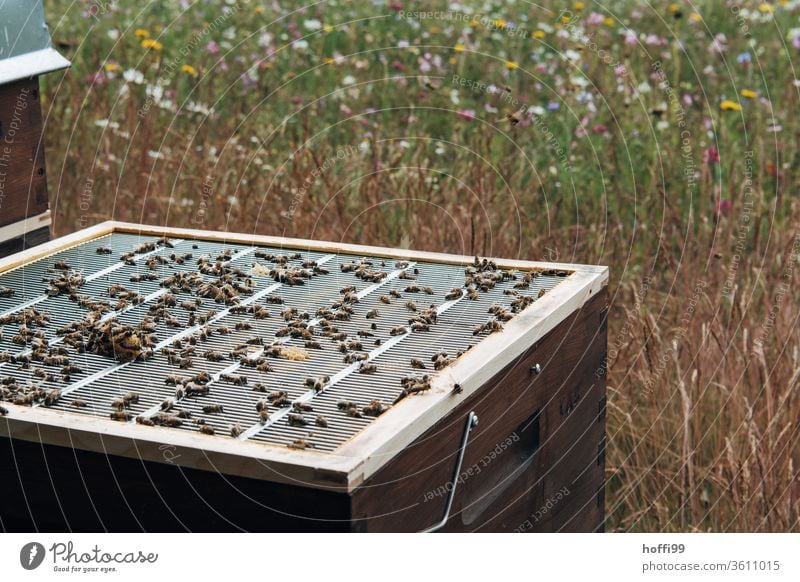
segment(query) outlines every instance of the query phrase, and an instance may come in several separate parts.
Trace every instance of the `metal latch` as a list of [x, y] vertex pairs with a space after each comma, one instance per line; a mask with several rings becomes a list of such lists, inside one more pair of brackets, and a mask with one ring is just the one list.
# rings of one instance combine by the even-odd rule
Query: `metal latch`
[[442, 519], [434, 525], [426, 529], [422, 530], [422, 533], [428, 533], [437, 531], [443, 527], [448, 521], [461, 471], [464, 456], [469, 436], [472, 429], [478, 425], [478, 416], [472, 410], [467, 417], [452, 481], [453, 485], [449, 493]]

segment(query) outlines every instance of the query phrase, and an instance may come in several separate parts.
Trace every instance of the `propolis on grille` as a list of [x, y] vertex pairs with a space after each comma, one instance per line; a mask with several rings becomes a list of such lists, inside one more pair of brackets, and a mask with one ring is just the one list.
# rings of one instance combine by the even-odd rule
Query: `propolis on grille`
[[[34, 511], [55, 530], [103, 527], [121, 530], [221, 529], [280, 530], [422, 530], [438, 521], [455, 484], [458, 494], [443, 529], [514, 530], [547, 494], [568, 487], [575, 494], [536, 529], [594, 530], [602, 526], [607, 268], [495, 259], [108, 222], [0, 261], [0, 430], [4, 436], [2, 463], [24, 462], [32, 476], [57, 464], [65, 477], [52, 486], [72, 488], [76, 477], [97, 481], [81, 495], [119, 495], [132, 510], [101, 515], [75, 508], [54, 514], [45, 507]], [[210, 487], [236, 492], [198, 518], [199, 492]], [[2, 510], [3, 522], [24, 528], [27, 518], [12, 504]], [[20, 496], [44, 485], [37, 478], [20, 481]], [[472, 411], [481, 421], [464, 440], [465, 419]], [[466, 444], [458, 478], [453, 475], [463, 440]]]

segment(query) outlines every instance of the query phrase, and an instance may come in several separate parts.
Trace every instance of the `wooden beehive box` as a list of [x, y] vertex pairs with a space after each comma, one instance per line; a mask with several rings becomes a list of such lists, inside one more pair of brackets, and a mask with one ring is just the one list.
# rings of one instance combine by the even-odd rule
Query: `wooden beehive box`
[[[442, 520], [453, 483], [457, 486], [444, 531], [597, 531], [603, 524], [607, 267], [497, 260], [324, 242], [164, 228], [108, 222], [0, 260], [0, 413], [0, 471], [5, 476], [0, 521], [10, 531], [155, 531], [292, 530], [421, 531]], [[470, 412], [480, 419], [462, 446]]]
[[51, 221], [49, 206], [43, 138], [43, 123], [38, 76], [69, 67], [69, 62], [52, 48], [41, 2], [28, 0], [8, 0], [0, 5], [0, 22], [4, 26], [0, 37], [0, 257], [48, 240]]

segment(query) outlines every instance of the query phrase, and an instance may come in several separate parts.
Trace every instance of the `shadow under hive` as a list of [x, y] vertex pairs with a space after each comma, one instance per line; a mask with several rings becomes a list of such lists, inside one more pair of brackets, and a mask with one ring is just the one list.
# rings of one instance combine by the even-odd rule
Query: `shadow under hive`
[[[312, 530], [411, 531], [426, 529], [441, 520], [454, 481], [457, 485], [445, 531], [593, 531], [602, 528], [607, 268], [501, 261], [307, 241], [106, 223], [0, 261], [0, 429], [6, 492], [0, 515], [5, 530]], [[471, 412], [481, 420], [462, 445], [466, 419]], [[464, 448], [458, 479], [453, 474]]]

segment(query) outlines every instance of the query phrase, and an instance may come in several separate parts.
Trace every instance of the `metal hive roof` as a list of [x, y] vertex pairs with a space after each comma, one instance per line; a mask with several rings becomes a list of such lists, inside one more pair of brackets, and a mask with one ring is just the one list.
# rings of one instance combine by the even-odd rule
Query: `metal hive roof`
[[51, 39], [45, 19], [42, 3], [38, 0], [0, 0], [0, 85], [46, 73], [68, 68], [71, 63], [51, 47]]

